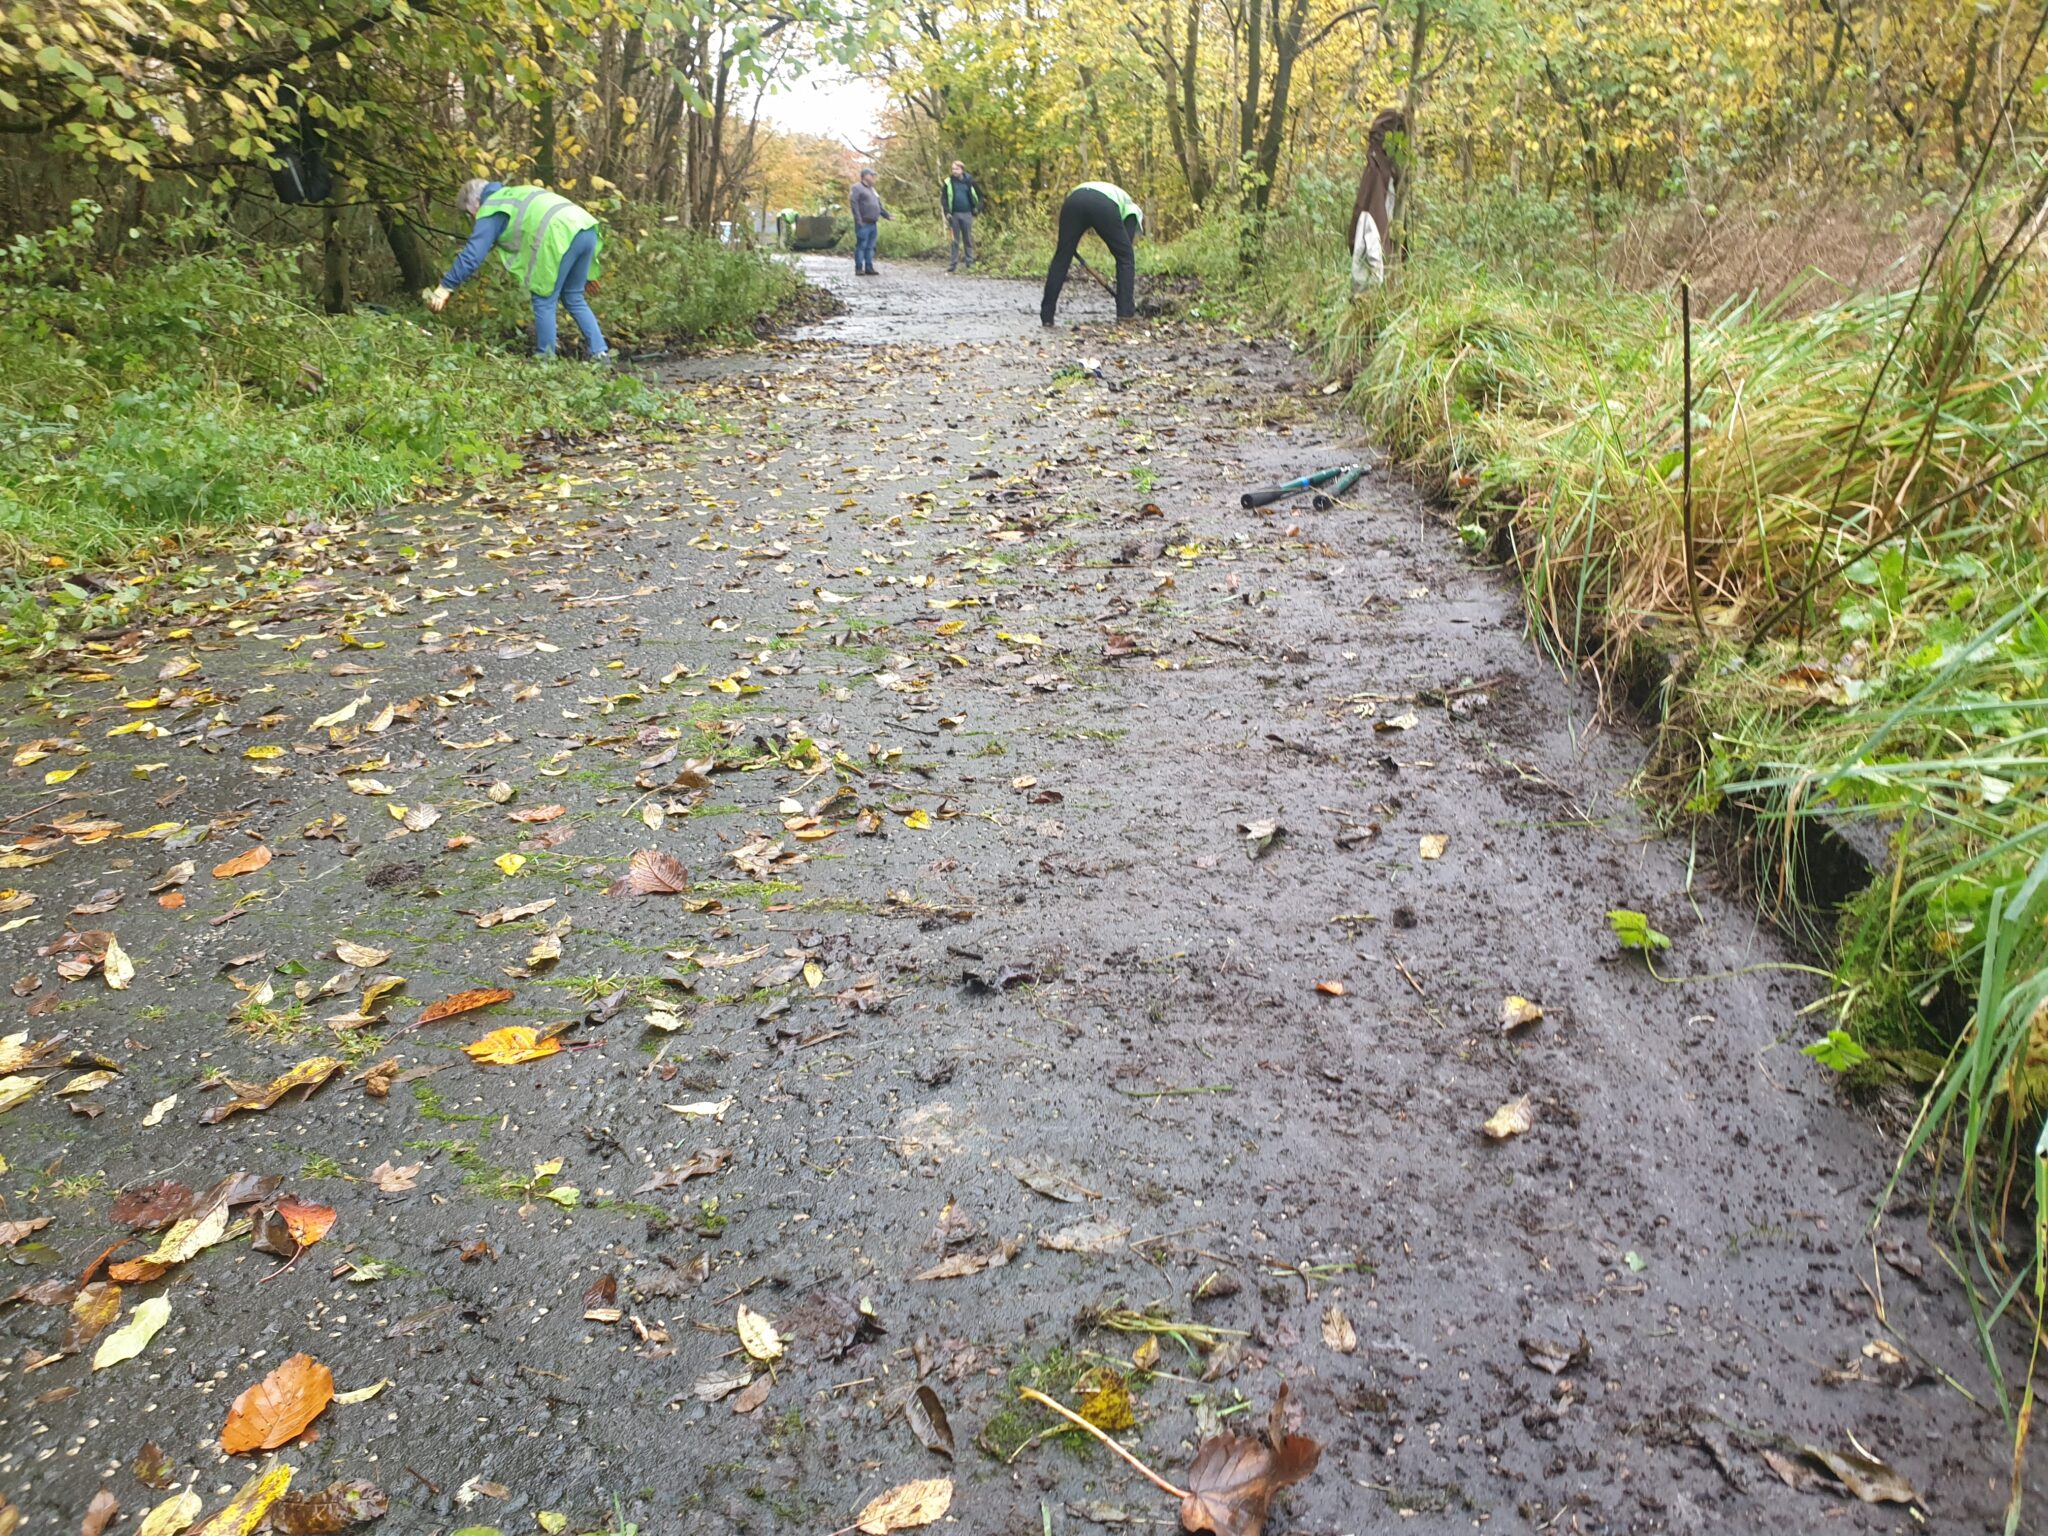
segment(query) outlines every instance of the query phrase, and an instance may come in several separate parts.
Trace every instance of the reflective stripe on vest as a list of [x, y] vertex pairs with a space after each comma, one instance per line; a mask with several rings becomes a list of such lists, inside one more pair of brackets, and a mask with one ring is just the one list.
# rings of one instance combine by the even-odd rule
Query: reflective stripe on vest
[[[497, 242], [498, 255], [505, 266], [530, 292], [550, 292], [559, 279], [561, 263], [569, 245], [581, 230], [596, 227], [598, 221], [572, 201], [541, 187], [502, 188], [483, 201], [478, 216], [504, 214], [508, 221]], [[566, 214], [567, 236], [550, 238], [552, 231]], [[550, 260], [547, 270], [539, 266], [544, 255]]]
[[1136, 218], [1142, 231], [1143, 225], [1142, 211], [1123, 189], [1107, 182], [1091, 182], [1082, 184], [1077, 190], [1094, 190], [1109, 198], [1119, 209], [1121, 215], [1125, 220]]

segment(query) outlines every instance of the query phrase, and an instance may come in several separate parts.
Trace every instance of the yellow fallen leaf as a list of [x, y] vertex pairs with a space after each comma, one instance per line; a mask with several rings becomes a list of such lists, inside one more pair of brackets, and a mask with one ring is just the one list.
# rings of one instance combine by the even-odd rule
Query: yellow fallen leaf
[[316, 718], [311, 725], [312, 730], [327, 729], [341, 725], [353, 719], [367, 700], [367, 695], [358, 695], [348, 704], [330, 714]]
[[38, 1091], [45, 1081], [44, 1077], [18, 1074], [0, 1078], [0, 1113], [10, 1109], [24, 1102]]
[[295, 1473], [294, 1466], [282, 1463], [266, 1469], [243, 1486], [226, 1505], [195, 1532], [192, 1536], [247, 1536], [260, 1524], [270, 1508], [288, 1488]]
[[57, 785], [66, 782], [82, 771], [82, 768], [74, 768], [50, 770], [44, 775], [44, 784], [49, 785]]
[[98, 1371], [134, 1358], [143, 1351], [167, 1322], [171, 1304], [167, 1297], [155, 1296], [138, 1303], [124, 1324], [103, 1340], [93, 1358], [92, 1369]]
[[1503, 1140], [1526, 1133], [1533, 1127], [1533, 1112], [1530, 1098], [1525, 1095], [1500, 1106], [1484, 1125], [1484, 1132], [1492, 1139]]
[[780, 1358], [784, 1352], [784, 1342], [772, 1323], [742, 1303], [737, 1309], [736, 1326], [739, 1337], [747, 1353], [754, 1359], [765, 1363]]
[[906, 828], [917, 830], [929, 829], [932, 824], [931, 819], [927, 811], [920, 807], [912, 811], [903, 818], [903, 823]]
[[954, 1486], [949, 1478], [918, 1480], [895, 1488], [873, 1499], [861, 1512], [856, 1522], [857, 1529], [865, 1536], [889, 1536], [893, 1532], [930, 1524], [944, 1516], [950, 1507]]
[[253, 761], [270, 761], [284, 756], [284, 749], [280, 746], [272, 744], [249, 747], [243, 754], [244, 758]]
[[501, 1065], [515, 1065], [544, 1058], [560, 1052], [561, 1046], [558, 1038], [541, 1036], [532, 1026], [516, 1025], [500, 1028], [463, 1047], [465, 1053], [480, 1064]]
[[516, 875], [528, 860], [524, 855], [509, 852], [499, 856], [494, 862], [501, 872], [508, 877]]
[[202, 1511], [203, 1503], [197, 1494], [188, 1489], [172, 1496], [152, 1508], [136, 1531], [135, 1536], [178, 1536], [189, 1528]]
[[1434, 860], [1442, 858], [1448, 844], [1448, 836], [1444, 834], [1422, 834], [1419, 840], [1419, 853], [1422, 860]]
[[353, 1405], [372, 1399], [387, 1387], [393, 1384], [392, 1379], [387, 1377], [379, 1380], [368, 1386], [336, 1394], [332, 1400], [335, 1404], [346, 1405]]
[[392, 951], [364, 945], [342, 937], [335, 942], [336, 957], [345, 964], [368, 970], [382, 965], [390, 958]]
[[1541, 1005], [1519, 995], [1509, 995], [1504, 999], [1501, 1010], [1501, 1028], [1504, 1034], [1541, 1020], [1545, 1016]]
[[346, 779], [346, 786], [352, 794], [368, 796], [386, 796], [394, 791], [375, 778], [361, 777]]
[[815, 961], [805, 962], [803, 974], [807, 986], [814, 990], [821, 985], [824, 975], [822, 967]]

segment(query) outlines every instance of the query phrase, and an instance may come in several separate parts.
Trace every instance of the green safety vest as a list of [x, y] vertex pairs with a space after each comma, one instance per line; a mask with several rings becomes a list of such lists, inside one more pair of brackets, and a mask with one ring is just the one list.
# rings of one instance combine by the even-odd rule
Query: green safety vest
[[1107, 182], [1088, 182], [1076, 190], [1095, 190], [1110, 198], [1119, 208], [1121, 216], [1126, 220], [1137, 219], [1141, 232], [1143, 228], [1142, 210], [1123, 189]]
[[[600, 228], [594, 215], [568, 199], [546, 189], [531, 185], [501, 188], [483, 201], [478, 217], [501, 213], [510, 216], [497, 241], [497, 251], [507, 270], [533, 294], [553, 293], [567, 248], [582, 230]], [[593, 278], [599, 271], [595, 254], [588, 273]]]

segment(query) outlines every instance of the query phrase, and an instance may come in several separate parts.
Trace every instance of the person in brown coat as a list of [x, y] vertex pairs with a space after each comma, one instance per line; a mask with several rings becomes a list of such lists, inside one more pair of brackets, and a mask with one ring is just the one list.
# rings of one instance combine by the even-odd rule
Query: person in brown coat
[[1351, 280], [1354, 291], [1384, 281], [1385, 256], [1390, 244], [1390, 233], [1401, 176], [1400, 167], [1387, 141], [1389, 134], [1406, 135], [1406, 121], [1399, 109], [1384, 109], [1374, 119], [1369, 129], [1367, 162], [1359, 182], [1348, 233], [1352, 262]]

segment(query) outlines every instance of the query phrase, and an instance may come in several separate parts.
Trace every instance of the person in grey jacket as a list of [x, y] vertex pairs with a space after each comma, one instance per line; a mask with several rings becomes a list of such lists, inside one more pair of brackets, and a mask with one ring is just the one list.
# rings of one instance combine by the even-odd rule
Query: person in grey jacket
[[875, 186], [876, 171], [870, 168], [861, 171], [859, 180], [850, 188], [850, 204], [855, 227], [855, 245], [854, 254], [856, 275], [877, 275], [874, 263], [880, 220], [894, 218], [883, 205]]

